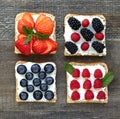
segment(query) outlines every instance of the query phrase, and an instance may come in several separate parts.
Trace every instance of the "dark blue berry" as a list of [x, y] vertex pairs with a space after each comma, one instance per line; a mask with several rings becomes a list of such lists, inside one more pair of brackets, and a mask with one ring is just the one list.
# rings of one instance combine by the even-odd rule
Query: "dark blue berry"
[[46, 64], [44, 67], [45, 72], [48, 73], [52, 73], [54, 70], [54, 66], [51, 64]]
[[53, 77], [46, 77], [46, 79], [45, 80], [48, 85], [49, 85], [53, 84], [54, 80]]
[[19, 95], [20, 99], [23, 100], [27, 100], [28, 98], [28, 93], [26, 92], [21, 92]]
[[28, 85], [28, 81], [26, 79], [22, 79], [20, 82], [20, 84], [22, 87], [26, 87]]
[[45, 83], [41, 83], [40, 88], [41, 91], [47, 91], [48, 87], [49, 86]]
[[28, 92], [33, 92], [34, 90], [34, 86], [32, 85], [28, 85], [26, 88]]
[[25, 75], [25, 78], [28, 80], [32, 80], [33, 78], [33, 73], [29, 72], [28, 71]]
[[27, 70], [26, 66], [22, 65], [19, 65], [17, 68], [17, 72], [20, 74], [25, 74]]
[[45, 92], [44, 97], [48, 100], [50, 100], [54, 98], [54, 93], [51, 91], [49, 90]]
[[34, 86], [39, 86], [41, 84], [41, 80], [38, 78], [34, 78], [33, 82]]
[[33, 97], [37, 100], [38, 100], [42, 99], [43, 95], [41, 91], [37, 90], [33, 93]]
[[43, 71], [42, 71], [38, 73], [38, 77], [41, 79], [45, 79], [46, 77], [46, 73]]
[[37, 64], [33, 64], [31, 67], [31, 71], [34, 73], [36, 73], [40, 72], [41, 69], [39, 65]]

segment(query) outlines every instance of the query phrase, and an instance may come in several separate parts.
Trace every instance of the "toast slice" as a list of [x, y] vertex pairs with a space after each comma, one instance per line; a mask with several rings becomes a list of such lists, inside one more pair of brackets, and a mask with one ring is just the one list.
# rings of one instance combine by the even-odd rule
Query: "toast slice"
[[[67, 85], [67, 103], [108, 103], [108, 87], [102, 87], [101, 82], [102, 84], [101, 78], [103, 78], [108, 71], [107, 65], [106, 64], [101, 62], [91, 63], [82, 63], [70, 62], [70, 63], [74, 68], [79, 70], [79, 73], [77, 74], [72, 75], [67, 72], [66, 71]], [[97, 72], [96, 70], [99, 70], [97, 69], [101, 70]], [[99, 74], [94, 73], [96, 72], [98, 73]], [[84, 71], [87, 70], [89, 71]]]
[[65, 26], [64, 35], [65, 44], [64, 55], [67, 56], [106, 56], [107, 53], [106, 48], [105, 36], [106, 24], [106, 20], [104, 16], [99, 14], [93, 15], [84, 15], [72, 14], [68, 14], [65, 16], [64, 23], [64, 28]]
[[32, 62], [18, 61], [15, 66], [15, 70], [16, 84], [16, 102], [42, 102], [55, 103], [57, 99], [56, 88], [56, 67], [55, 63], [51, 62], [38, 63]]

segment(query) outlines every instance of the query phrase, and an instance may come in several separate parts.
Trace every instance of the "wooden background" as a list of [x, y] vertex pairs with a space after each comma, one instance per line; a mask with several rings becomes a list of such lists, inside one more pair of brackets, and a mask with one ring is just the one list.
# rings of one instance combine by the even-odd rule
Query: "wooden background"
[[[39, 118], [40, 119], [120, 119], [120, 61], [120, 50], [119, 52], [120, 44], [120, 0], [61, 0], [0, 0], [0, 119], [35, 119]], [[109, 87], [109, 104], [66, 104], [66, 85], [65, 72], [63, 68], [63, 62], [67, 61], [90, 62], [94, 62], [101, 61], [107, 63], [109, 70], [115, 72], [115, 79]], [[14, 55], [14, 19], [16, 14], [23, 11], [40, 12], [46, 12], [51, 13], [56, 16], [57, 26], [56, 30], [57, 36], [57, 40], [59, 44], [59, 48], [57, 54], [53, 55], [45, 56], [31, 55], [30, 57], [26, 57], [21, 55]], [[63, 24], [64, 18], [67, 13], [90, 14], [102, 14], [106, 17], [107, 21], [107, 28], [106, 32], [107, 48], [108, 53], [106, 57], [64, 57], [63, 53], [64, 45], [63, 47], [64, 42], [63, 37], [64, 29]], [[35, 103], [16, 103], [15, 98], [15, 83], [14, 68], [15, 64], [18, 60], [33, 61], [37, 61], [41, 62], [48, 61], [54, 61], [57, 65], [58, 69], [57, 78], [57, 91], [58, 99], [55, 104]]]

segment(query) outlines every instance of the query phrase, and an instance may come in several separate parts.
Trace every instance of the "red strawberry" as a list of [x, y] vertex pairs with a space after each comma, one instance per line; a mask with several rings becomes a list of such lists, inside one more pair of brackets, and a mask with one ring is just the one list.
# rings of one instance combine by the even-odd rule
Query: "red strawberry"
[[99, 40], [103, 40], [104, 38], [104, 37], [103, 33], [99, 33], [101, 32], [95, 34], [95, 38]]
[[96, 79], [94, 82], [94, 88], [101, 88], [102, 86], [102, 80], [100, 79]]
[[85, 94], [85, 99], [88, 100], [92, 100], [94, 97], [94, 95], [92, 91], [91, 90], [87, 90]]
[[105, 93], [106, 92], [100, 91], [99, 90], [97, 97], [97, 99], [105, 99], [106, 98]]
[[75, 42], [79, 41], [80, 39], [80, 34], [74, 32], [74, 33], [71, 34], [71, 40]]
[[92, 84], [91, 85], [91, 81], [87, 79], [87, 81], [86, 79], [84, 83], [83, 84], [83, 88], [86, 89], [90, 89]]
[[90, 73], [88, 69], [87, 68], [83, 69], [82, 76], [82, 77], [87, 78], [91, 77], [90, 76]]
[[71, 96], [71, 99], [74, 100], [79, 100], [80, 98], [80, 94], [78, 93], [80, 92], [74, 91]]
[[87, 27], [89, 24], [89, 20], [88, 19], [84, 19], [82, 22], [82, 26], [85, 27]]
[[94, 77], [97, 78], [102, 78], [103, 74], [101, 70], [100, 69], [96, 69], [94, 73]]
[[80, 77], [80, 70], [78, 69], [74, 69], [72, 73], [72, 76], [76, 78]]
[[18, 38], [15, 42], [15, 45], [18, 50], [23, 54], [26, 55], [30, 55], [31, 51], [30, 41], [28, 44], [26, 44], [24, 43], [26, 39], [26, 36], [24, 34], [20, 34], [19, 36], [18, 34]]
[[70, 88], [71, 90], [75, 89], [79, 89], [80, 87], [80, 85], [78, 81], [76, 80], [72, 80], [70, 84]]
[[89, 43], [87, 42], [83, 42], [81, 45], [81, 49], [84, 51], [88, 50], [89, 47]]

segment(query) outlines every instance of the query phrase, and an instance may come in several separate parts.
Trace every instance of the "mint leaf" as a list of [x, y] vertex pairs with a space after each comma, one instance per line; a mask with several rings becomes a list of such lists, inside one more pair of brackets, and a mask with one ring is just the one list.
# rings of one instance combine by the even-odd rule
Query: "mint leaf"
[[22, 30], [27, 36], [29, 34], [29, 30], [25, 27], [27, 26], [23, 26], [22, 29]]
[[102, 86], [104, 87], [110, 84], [114, 78], [114, 73], [113, 72], [109, 72], [104, 76], [105, 77], [101, 79], [102, 81]]
[[32, 39], [32, 34], [28, 34], [30, 35], [27, 35], [26, 39], [24, 43], [24, 44], [28, 44]]
[[64, 67], [67, 72], [71, 74], [72, 74], [72, 73], [74, 69], [74, 68], [71, 64], [67, 63], [64, 63]]
[[44, 39], [42, 40], [47, 39], [50, 37], [48, 36], [50, 35], [46, 34], [34, 33], [34, 36], [39, 39]]

